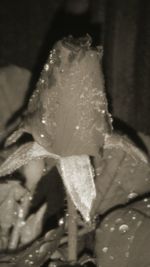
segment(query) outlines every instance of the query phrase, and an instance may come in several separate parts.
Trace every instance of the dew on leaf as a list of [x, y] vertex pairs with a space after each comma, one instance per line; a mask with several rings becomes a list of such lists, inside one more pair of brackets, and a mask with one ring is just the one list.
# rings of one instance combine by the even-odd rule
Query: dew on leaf
[[109, 259], [110, 258], [112, 260], [114, 260], [114, 256], [110, 255]]
[[129, 230], [129, 226], [126, 224], [122, 224], [121, 226], [120, 224], [119, 231], [119, 232], [123, 234], [127, 232]]
[[110, 232], [113, 232], [115, 229], [115, 227], [111, 227], [110, 230]]
[[103, 247], [102, 250], [105, 254], [108, 250], [108, 247]]
[[80, 128], [78, 124], [75, 128], [77, 130], [81, 129]]
[[115, 222], [117, 224], [121, 223], [123, 220], [122, 218], [117, 218]]

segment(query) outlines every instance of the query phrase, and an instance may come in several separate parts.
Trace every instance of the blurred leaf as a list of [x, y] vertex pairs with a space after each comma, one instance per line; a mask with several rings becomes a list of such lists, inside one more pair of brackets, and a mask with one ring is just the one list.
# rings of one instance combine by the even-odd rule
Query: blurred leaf
[[0, 115], [1, 113], [0, 122], [0, 130], [2, 130], [7, 121], [12, 115], [15, 112], [23, 105], [25, 95], [27, 91], [29, 83], [30, 77], [30, 72], [26, 69], [11, 65], [12, 66], [5, 67], [0, 69]]
[[20, 237], [21, 245], [29, 244], [30, 242], [35, 240], [41, 234], [43, 227], [43, 220], [44, 214], [46, 210], [47, 206], [47, 204], [43, 204], [36, 213], [29, 216], [29, 217], [26, 221], [24, 226], [22, 227]]
[[19, 182], [15, 181], [9, 181], [8, 183], [0, 184], [0, 249], [6, 249], [8, 245], [9, 239], [10, 230], [12, 229], [16, 222], [17, 218], [18, 204], [19, 206], [18, 202], [26, 192], [26, 189], [21, 186]]
[[150, 166], [147, 158], [143, 152], [142, 152], [126, 138], [117, 135], [113, 135], [106, 138], [105, 147], [104, 145], [103, 153], [101, 157], [95, 160], [96, 179], [97, 197], [93, 209], [92, 213], [95, 214], [96, 213], [101, 214], [105, 212], [111, 208], [117, 205], [124, 204], [140, 195], [149, 191], [150, 185]]
[[7, 253], [7, 255], [1, 255], [0, 258], [0, 267], [9, 267], [7, 266], [14, 267], [28, 267], [26, 266], [40, 267], [49, 259], [52, 254], [57, 248], [59, 244], [61, 238], [64, 232], [63, 227], [58, 227], [60, 228], [56, 229], [50, 231], [45, 234], [45, 236], [41, 238], [36, 241], [31, 245], [26, 248], [15, 253], [16, 252]]
[[[115, 211], [108, 215], [102, 222], [96, 232], [96, 243], [95, 248], [97, 260], [97, 265], [104, 267], [142, 267], [140, 266], [147, 267], [150, 265], [150, 257], [149, 253], [150, 241], [150, 218], [144, 211], [145, 201], [142, 201], [132, 204], [128, 207], [121, 209]], [[150, 206], [147, 206], [147, 210], [150, 210]], [[140, 208], [138, 207], [140, 203]]]

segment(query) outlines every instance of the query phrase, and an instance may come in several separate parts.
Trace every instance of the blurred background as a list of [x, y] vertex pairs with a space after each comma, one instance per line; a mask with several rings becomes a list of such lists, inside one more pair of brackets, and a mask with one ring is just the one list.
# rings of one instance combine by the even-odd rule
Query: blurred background
[[116, 118], [115, 122], [115, 126], [124, 125], [136, 131], [150, 134], [150, 125], [149, 121], [150, 105], [150, 18], [150, 0], [128, 0], [124, 1], [116, 0], [34, 0], [5, 0], [0, 2], [0, 102], [0, 128], [2, 129], [9, 117], [17, 110], [21, 107], [28, 90], [33, 90], [43, 65], [51, 48], [56, 41], [64, 36], [71, 35], [78, 37], [89, 33], [93, 39], [93, 45], [104, 45], [103, 67], [107, 94], [109, 101], [109, 109]]

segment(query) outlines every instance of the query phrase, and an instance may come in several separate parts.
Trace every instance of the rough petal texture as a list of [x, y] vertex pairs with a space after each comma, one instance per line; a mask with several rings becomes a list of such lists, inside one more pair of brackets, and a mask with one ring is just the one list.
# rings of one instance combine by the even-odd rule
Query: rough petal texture
[[65, 186], [72, 200], [76, 207], [81, 213], [83, 217], [86, 221], [90, 221], [90, 214], [92, 206], [93, 200], [95, 199], [96, 195], [96, 191], [94, 181], [93, 179], [94, 175], [92, 167], [88, 156], [86, 155], [81, 155], [79, 156], [74, 156], [61, 158], [58, 166]]
[[99, 147], [103, 145], [104, 138], [104, 134], [110, 132], [110, 116], [107, 110], [107, 102], [104, 91], [104, 82], [100, 62], [100, 54], [98, 50], [90, 48], [90, 38], [88, 37], [76, 41], [68, 38], [58, 42], [54, 47], [45, 65], [36, 89], [30, 100], [28, 110], [28, 114], [26, 118], [26, 130], [32, 134], [36, 141], [50, 151], [61, 156], [67, 156], [83, 154], [94, 155], [98, 153]]

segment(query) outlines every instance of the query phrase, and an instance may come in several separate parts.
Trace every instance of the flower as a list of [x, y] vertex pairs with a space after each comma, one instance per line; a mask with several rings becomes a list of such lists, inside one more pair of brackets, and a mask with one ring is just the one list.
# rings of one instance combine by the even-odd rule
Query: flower
[[110, 133], [111, 129], [111, 118], [107, 108], [107, 102], [104, 90], [104, 82], [100, 63], [101, 55], [98, 49], [91, 48], [91, 40], [89, 36], [85, 36], [87, 37], [76, 40], [72, 38], [66, 38], [61, 41], [57, 42], [50, 54], [48, 59], [45, 65], [35, 91], [30, 99], [27, 112], [21, 127], [8, 139], [8, 143], [14, 142], [25, 131], [31, 134], [35, 141], [26, 144], [21, 147], [11, 156], [4, 162], [0, 168], [0, 176], [10, 173], [33, 159], [47, 157], [55, 159], [59, 171], [62, 177], [64, 184], [74, 203], [77, 208], [86, 220], [90, 220], [90, 212], [92, 203], [96, 196], [96, 191], [93, 178], [94, 174], [90, 161], [89, 156], [98, 156], [99, 150], [103, 145], [105, 135]]

